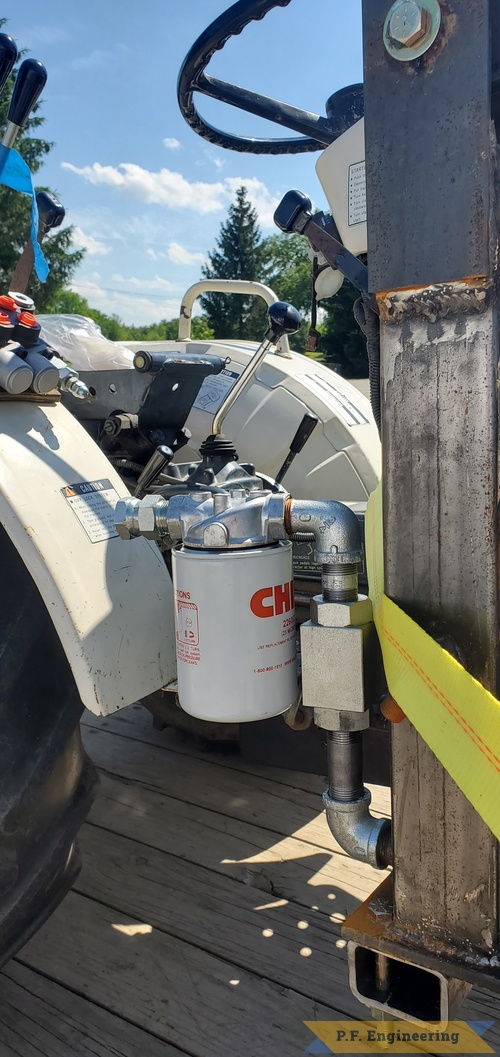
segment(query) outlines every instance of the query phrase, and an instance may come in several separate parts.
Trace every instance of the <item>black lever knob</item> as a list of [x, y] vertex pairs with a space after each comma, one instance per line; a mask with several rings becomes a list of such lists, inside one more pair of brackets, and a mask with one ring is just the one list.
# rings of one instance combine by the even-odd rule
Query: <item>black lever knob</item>
[[319, 421], [318, 417], [310, 413], [306, 413], [303, 418], [290, 445], [290, 450], [294, 455], [299, 454], [315, 428]]
[[312, 202], [303, 192], [296, 190], [290, 190], [284, 196], [277, 208], [274, 214], [274, 223], [285, 233], [300, 232], [311, 217]]
[[148, 488], [156, 479], [165, 467], [170, 463], [174, 456], [172, 449], [165, 445], [160, 445], [156, 449], [139, 476], [136, 483], [135, 496], [141, 499], [145, 494]]
[[275, 478], [276, 484], [280, 484], [291, 465], [296, 455], [300, 453], [311, 435], [319, 420], [314, 414], [306, 413], [303, 418], [290, 445], [289, 452]]
[[272, 304], [268, 309], [269, 329], [265, 337], [274, 342], [280, 338], [283, 334], [291, 334], [296, 332], [301, 325], [302, 319], [299, 312], [289, 303], [279, 301]]
[[47, 80], [47, 72], [45, 66], [38, 60], [29, 58], [24, 60], [19, 69], [13, 91], [8, 113], [8, 120], [18, 126], [22, 126], [25, 122], [36, 103]]
[[0, 91], [2, 90], [13, 67], [18, 57], [18, 52], [17, 47], [12, 37], [4, 33], [0, 33]]
[[52, 194], [46, 191], [39, 191], [36, 196], [40, 224], [44, 234], [50, 230], [60, 226], [65, 216], [65, 208]]

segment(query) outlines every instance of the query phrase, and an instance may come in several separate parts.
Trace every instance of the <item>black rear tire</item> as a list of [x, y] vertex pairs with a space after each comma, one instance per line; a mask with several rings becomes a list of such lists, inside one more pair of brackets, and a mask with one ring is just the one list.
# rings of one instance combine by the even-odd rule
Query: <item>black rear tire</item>
[[79, 724], [83, 707], [69, 666], [57, 634], [37, 588], [4, 529], [0, 525], [0, 565], [2, 572], [0, 615], [0, 965], [4, 964], [40, 926], [63, 898], [79, 871], [80, 864], [75, 837], [89, 809], [97, 774], [82, 749]]

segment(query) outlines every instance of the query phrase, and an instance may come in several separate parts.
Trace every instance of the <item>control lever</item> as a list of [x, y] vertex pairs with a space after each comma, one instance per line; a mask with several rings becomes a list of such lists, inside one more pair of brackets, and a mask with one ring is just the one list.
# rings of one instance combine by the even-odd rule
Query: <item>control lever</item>
[[[47, 233], [51, 230], [60, 226], [65, 216], [65, 210], [62, 204], [50, 193], [46, 191], [40, 191], [35, 195], [39, 214], [38, 243], [40, 244]], [[26, 291], [34, 264], [34, 254], [32, 241], [30, 237], [19, 259], [9, 284], [11, 289], [22, 293]]]
[[139, 476], [136, 484], [135, 493], [135, 498], [142, 498], [146, 493], [148, 488], [170, 462], [174, 456], [174, 452], [166, 445], [160, 445], [156, 449]]
[[283, 335], [295, 333], [299, 328], [302, 322], [299, 312], [289, 303], [277, 301], [268, 308], [269, 326], [263, 341], [221, 404], [213, 419], [212, 428], [212, 435], [216, 436], [222, 434], [222, 424], [229, 411], [255, 374], [270, 347], [278, 341]]
[[0, 33], [0, 93], [3, 88], [9, 76], [18, 57], [18, 52], [17, 47], [12, 37], [4, 33]]
[[60, 226], [65, 216], [65, 208], [54, 195], [46, 191], [39, 191], [36, 196], [37, 205], [39, 214], [39, 220], [40, 228], [39, 233], [43, 238], [48, 232], [48, 231]]
[[8, 112], [8, 124], [2, 140], [2, 145], [8, 148], [12, 147], [19, 132], [35, 105], [47, 80], [47, 70], [39, 60], [28, 58], [22, 62], [17, 75]]
[[314, 415], [306, 413], [303, 418], [290, 445], [290, 450], [278, 473], [275, 478], [276, 484], [280, 484], [295, 458], [303, 448], [318, 423], [319, 419]]
[[312, 202], [304, 193], [293, 189], [285, 194], [274, 214], [274, 221], [283, 233], [296, 233], [303, 234], [316, 252], [321, 252], [332, 267], [338, 269], [363, 295], [368, 296], [368, 268], [342, 244], [332, 217], [321, 212], [311, 214]]

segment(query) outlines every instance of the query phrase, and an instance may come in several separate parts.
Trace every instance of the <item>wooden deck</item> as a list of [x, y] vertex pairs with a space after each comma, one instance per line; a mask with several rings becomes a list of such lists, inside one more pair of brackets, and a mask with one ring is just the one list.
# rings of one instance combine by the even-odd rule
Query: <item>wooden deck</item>
[[[103, 722], [87, 714], [84, 725], [87, 750], [101, 771], [100, 793], [80, 839], [84, 866], [72, 892], [45, 926], [0, 975], [0, 1057], [174, 1057], [183, 1053], [200, 1057], [298, 1057], [315, 1039], [303, 1021], [365, 1015], [348, 990], [344, 941], [340, 937], [341, 920], [376, 886], [381, 874], [348, 859], [334, 843], [320, 809], [321, 778], [248, 766], [233, 755], [210, 751], [174, 732], [155, 733], [148, 713], [137, 705]], [[464, 1018], [494, 1020], [498, 999], [474, 993], [464, 1009]], [[377, 790], [373, 805], [379, 814], [387, 808], [387, 791]], [[500, 1043], [500, 1029], [490, 1030], [488, 1040]]]

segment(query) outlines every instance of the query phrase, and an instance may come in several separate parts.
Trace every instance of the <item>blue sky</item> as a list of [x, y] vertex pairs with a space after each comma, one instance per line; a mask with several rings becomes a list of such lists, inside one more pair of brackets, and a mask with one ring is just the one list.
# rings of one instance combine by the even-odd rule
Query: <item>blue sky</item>
[[[138, 325], [176, 316], [183, 291], [200, 277], [201, 262], [211, 250], [237, 187], [244, 183], [257, 210], [263, 236], [274, 233], [272, 213], [283, 192], [295, 186], [307, 192], [318, 207], [325, 203], [314, 169], [316, 155], [274, 157], [240, 154], [213, 147], [197, 136], [183, 121], [176, 103], [176, 77], [185, 54], [200, 32], [230, 5], [228, 0], [93, 0], [22, 0], [6, 0], [3, 11], [9, 22], [6, 28], [21, 47], [46, 64], [49, 78], [43, 96], [44, 135], [56, 144], [37, 180], [56, 190], [76, 231], [76, 243], [88, 250], [72, 286], [95, 307]], [[272, 10], [262, 22], [252, 24], [213, 58], [209, 71], [213, 75], [321, 114], [332, 91], [362, 79], [361, 0], [291, 0], [290, 7]], [[229, 131], [253, 135], [280, 135], [278, 127], [197, 95], [200, 112], [213, 123]]]

